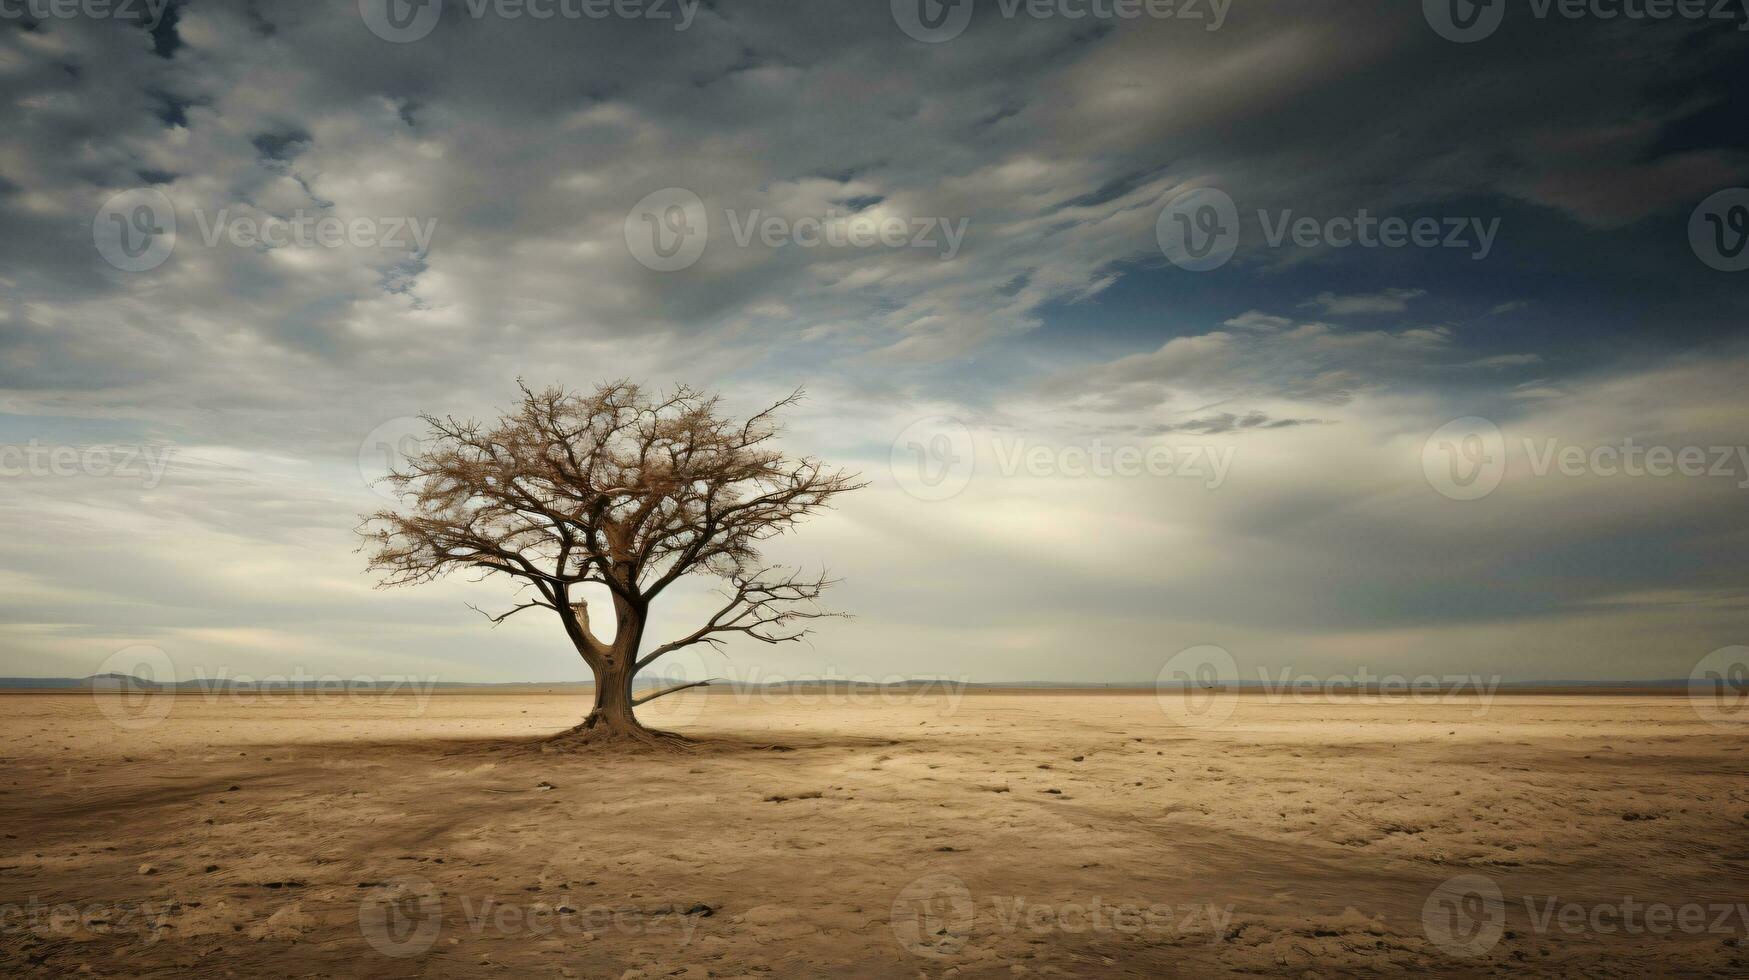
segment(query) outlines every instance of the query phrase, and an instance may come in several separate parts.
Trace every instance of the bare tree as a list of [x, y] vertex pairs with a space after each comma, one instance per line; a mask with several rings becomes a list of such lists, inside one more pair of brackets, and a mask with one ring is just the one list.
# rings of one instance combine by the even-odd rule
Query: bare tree
[[[595, 679], [594, 709], [574, 731], [595, 739], [671, 740], [679, 737], [643, 728], [635, 716], [635, 706], [705, 681], [681, 684], [633, 697], [635, 676], [669, 653], [696, 644], [718, 645], [737, 635], [772, 644], [801, 640], [814, 619], [835, 615], [814, 605], [830, 580], [785, 572], [761, 561], [760, 542], [793, 528], [804, 516], [865, 483], [810, 458], [789, 458], [773, 446], [777, 413], [800, 399], [800, 391], [739, 423], [721, 415], [718, 399], [684, 387], [665, 397], [649, 397], [636, 385], [621, 381], [585, 394], [552, 388], [537, 393], [523, 384], [521, 405], [492, 424], [425, 416], [431, 432], [421, 451], [386, 477], [405, 505], [367, 516], [359, 529], [382, 587], [424, 583], [461, 569], [518, 579], [524, 601], [489, 617], [494, 625], [531, 608], [554, 613]], [[681, 577], [701, 573], [722, 578], [724, 605], [693, 632], [644, 652], [645, 627], [652, 602]], [[611, 603], [612, 639], [600, 639], [583, 591], [604, 589]]]

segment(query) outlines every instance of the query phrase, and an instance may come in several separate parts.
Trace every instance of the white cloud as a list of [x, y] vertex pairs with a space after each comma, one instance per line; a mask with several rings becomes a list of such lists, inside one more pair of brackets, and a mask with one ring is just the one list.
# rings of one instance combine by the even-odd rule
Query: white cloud
[[[1301, 286], [1211, 328], [1176, 280], [1141, 300], [1121, 287], [1162, 270], [1153, 228], [1163, 199], [1192, 181], [1224, 186], [1243, 206], [1316, 214], [1516, 197], [1614, 228], [1744, 171], [1735, 154], [1713, 151], [1649, 159], [1662, 131], [1698, 106], [1659, 99], [1680, 34], [1636, 34], [1630, 62], [1605, 45], [1563, 44], [1560, 58], [1522, 57], [1511, 45], [1445, 46], [1409, 4], [1357, 19], [1335, 0], [1262, 7], [1213, 34], [1145, 20], [1111, 31], [1021, 19], [935, 47], [904, 39], [881, 4], [705, 8], [686, 34], [454, 17], [426, 42], [388, 46], [363, 29], [351, 0], [322, 3], [182, 6], [176, 58], [158, 57], [144, 32], [81, 18], [0, 33], [0, 66], [11, 94], [0, 125], [0, 410], [10, 438], [78, 442], [96, 422], [183, 449], [162, 487], [82, 480], [0, 480], [6, 594], [0, 672], [79, 673], [125, 642], [162, 642], [187, 661], [264, 672], [292, 657], [324, 669], [439, 670], [457, 679], [570, 677], [572, 656], [532, 620], [489, 633], [461, 601], [493, 605], [497, 587], [456, 582], [417, 592], [371, 593], [348, 529], [375, 501], [355, 470], [361, 441], [382, 422], [426, 410], [481, 415], [510, 397], [516, 376], [581, 384], [621, 376], [722, 387], [742, 407], [809, 381], [817, 398], [797, 417], [796, 445], [877, 471], [902, 424], [928, 411], [967, 415], [986, 444], [998, 434], [1059, 446], [1100, 438], [1234, 448], [1235, 472], [1219, 493], [1182, 481], [982, 478], [952, 503], [922, 506], [889, 486], [869, 491], [782, 547], [849, 577], [842, 604], [862, 615], [821, 638], [823, 655], [867, 671], [972, 672], [981, 677], [1143, 678], [1171, 644], [1225, 639], [1263, 654], [1477, 656], [1521, 642], [1577, 672], [1623, 662], [1655, 635], [1661, 670], [1717, 623], [1574, 619], [1569, 603], [1650, 587], [1627, 557], [1602, 570], [1587, 543], [1620, 539], [1623, 557], [1730, 528], [1715, 484], [1506, 483], [1497, 502], [1462, 511], [1419, 483], [1417, 439], [1447, 418], [1489, 412], [1573, 437], [1600, 438], [1659, 420], [1660, 440], [1741, 439], [1727, 368], [1647, 369], [1522, 381], [1511, 370], [1539, 363], [1536, 350], [1477, 350], [1468, 328], [1393, 323], [1368, 329], [1280, 315], [1318, 287]], [[727, 238], [725, 211], [797, 217], [849, 208], [970, 222], [964, 250], [950, 262], [919, 249], [740, 248]], [[351, 248], [294, 251], [202, 245], [196, 216], [295, 213], [436, 220], [430, 253]], [[107, 195], [152, 180], [176, 201], [184, 220], [174, 256], [151, 273], [123, 274], [97, 258], [89, 228]], [[697, 266], [676, 275], [643, 269], [622, 242], [627, 208], [667, 185], [697, 191], [720, 226]], [[1405, 314], [1424, 292], [1354, 277], [1308, 301], [1325, 318]], [[1037, 348], [1016, 341], [1071, 305], [1086, 329]], [[1706, 551], [1709, 561], [1664, 572], [1672, 580], [1734, 575], [1733, 555]], [[1444, 84], [1405, 101], [1393, 78], [1427, 79], [1433, 57]], [[1270, 263], [1249, 241], [1226, 273]]]

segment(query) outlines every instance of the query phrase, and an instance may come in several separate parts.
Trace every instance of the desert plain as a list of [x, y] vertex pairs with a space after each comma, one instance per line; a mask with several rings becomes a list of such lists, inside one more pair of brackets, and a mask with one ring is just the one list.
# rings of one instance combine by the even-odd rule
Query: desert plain
[[640, 708], [643, 718], [696, 739], [688, 751], [585, 752], [546, 742], [588, 709], [578, 693], [177, 694], [163, 718], [84, 692], [0, 695], [5, 745], [0, 800], [0, 975], [150, 977], [662, 977], [1365, 976], [1749, 976], [1749, 725], [1702, 719], [1680, 695], [1235, 698], [1229, 713], [1197, 714], [1151, 692], [740, 692], [699, 689]]

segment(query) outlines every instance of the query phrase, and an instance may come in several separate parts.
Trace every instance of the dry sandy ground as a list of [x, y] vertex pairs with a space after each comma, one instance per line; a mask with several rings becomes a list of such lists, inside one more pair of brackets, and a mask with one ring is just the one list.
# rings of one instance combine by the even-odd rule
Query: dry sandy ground
[[117, 726], [90, 695], [3, 695], [5, 749], [0, 801], [0, 975], [219, 977], [914, 977], [1295, 975], [1749, 975], [1749, 727], [1703, 723], [1681, 697], [1515, 697], [1441, 704], [1370, 700], [1304, 704], [1245, 697], [1225, 724], [1190, 728], [1151, 695], [987, 694], [856, 700], [693, 692], [652, 717], [705, 740], [694, 752], [614, 757], [540, 751], [538, 738], [574, 723], [584, 706], [579, 696], [440, 695], [435, 698], [177, 696], [168, 720], [135, 730]]

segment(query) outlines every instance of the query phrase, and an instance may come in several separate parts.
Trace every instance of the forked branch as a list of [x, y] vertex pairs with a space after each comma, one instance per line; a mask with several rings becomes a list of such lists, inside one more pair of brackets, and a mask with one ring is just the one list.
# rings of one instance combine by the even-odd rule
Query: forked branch
[[770, 644], [800, 641], [812, 632], [803, 622], [828, 618], [847, 618], [846, 614], [818, 609], [813, 605], [827, 588], [836, 583], [823, 575], [810, 579], [794, 575], [778, 579], [767, 578], [777, 569], [766, 567], [753, 570], [733, 569], [722, 573], [732, 586], [724, 593], [728, 601], [701, 627], [684, 637], [657, 647], [637, 663], [640, 670], [668, 653], [699, 643], [720, 645], [728, 634], [740, 634]]

